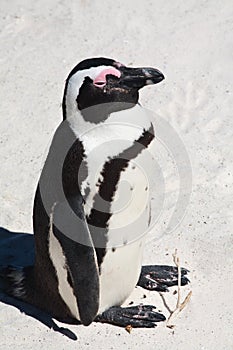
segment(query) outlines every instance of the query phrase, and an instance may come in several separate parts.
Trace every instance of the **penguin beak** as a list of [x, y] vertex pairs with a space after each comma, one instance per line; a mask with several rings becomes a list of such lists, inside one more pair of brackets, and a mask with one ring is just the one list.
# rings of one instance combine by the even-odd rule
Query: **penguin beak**
[[129, 88], [135, 88], [139, 89], [145, 86], [146, 85], [156, 84], [160, 82], [165, 78], [163, 74], [158, 70], [154, 68], [134, 68], [122, 67], [122, 74], [120, 78], [120, 84], [125, 86]]

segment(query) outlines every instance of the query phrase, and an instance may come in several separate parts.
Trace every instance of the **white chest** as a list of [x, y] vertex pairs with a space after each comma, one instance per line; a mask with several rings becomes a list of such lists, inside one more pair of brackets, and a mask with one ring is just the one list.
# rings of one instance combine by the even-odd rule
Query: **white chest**
[[[110, 210], [111, 216], [108, 222], [108, 231], [107, 252], [104, 258], [101, 266], [100, 285], [100, 305], [99, 312], [102, 312], [108, 308], [115, 305], [119, 305], [129, 296], [136, 284], [140, 273], [142, 256], [144, 241], [144, 237], [149, 225], [150, 209], [150, 188], [152, 176], [150, 156], [149, 152], [146, 148], [141, 151], [132, 159], [127, 162], [127, 167], [121, 171], [114, 194], [111, 200]], [[144, 112], [140, 112], [137, 106], [136, 115], [131, 111], [130, 118], [125, 121], [124, 118], [129, 117], [128, 111], [123, 111], [118, 117], [117, 121], [113, 118], [104, 123], [90, 126], [88, 129], [85, 123], [85, 131], [77, 135], [83, 144], [86, 156], [86, 162], [88, 170], [88, 176], [82, 184], [81, 191], [83, 195], [86, 194], [85, 212], [86, 216], [89, 216], [103, 179], [103, 173], [105, 164], [110, 160], [118, 157], [123, 154], [124, 150], [132, 147], [135, 143], [150, 126], [150, 122]], [[72, 121], [71, 126], [74, 131], [78, 129]], [[136, 123], [132, 123], [134, 116]], [[96, 209], [101, 211], [101, 207]]]
[[101, 268], [100, 283], [100, 299], [99, 314], [112, 306], [120, 306], [129, 296], [132, 292], [137, 283], [140, 274], [141, 268], [142, 257], [144, 242], [144, 237], [139, 240], [133, 243], [117, 248], [114, 251], [110, 248], [108, 249]]

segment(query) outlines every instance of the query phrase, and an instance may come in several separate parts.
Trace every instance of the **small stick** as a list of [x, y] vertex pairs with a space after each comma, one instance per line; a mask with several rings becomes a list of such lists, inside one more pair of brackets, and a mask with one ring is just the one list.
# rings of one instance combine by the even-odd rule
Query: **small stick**
[[173, 260], [177, 268], [178, 272], [178, 284], [177, 299], [176, 308], [172, 311], [168, 305], [162, 293], [159, 293], [163, 301], [165, 306], [169, 312], [170, 314], [167, 320], [166, 326], [169, 328], [173, 328], [176, 326], [170, 322], [173, 319], [182, 311], [189, 301], [191, 297], [192, 293], [192, 291], [191, 290], [185, 298], [183, 302], [181, 302], [181, 273], [180, 260], [178, 256], [177, 255], [177, 249], [176, 249], [174, 254], [173, 255]]
[[180, 260], [178, 256], [177, 255], [177, 249], [175, 249], [175, 253], [173, 255], [173, 260], [178, 270], [178, 290], [177, 299], [176, 308], [179, 308], [180, 304], [181, 294], [181, 273]]
[[164, 305], [171, 315], [172, 311], [167, 303], [165, 298], [163, 294], [161, 293], [163, 292], [159, 292], [159, 294], [161, 297], [163, 301]]
[[191, 297], [192, 293], [192, 291], [190, 291], [187, 296], [186, 296], [184, 301], [181, 303], [180, 307], [180, 311], [182, 311], [189, 301]]

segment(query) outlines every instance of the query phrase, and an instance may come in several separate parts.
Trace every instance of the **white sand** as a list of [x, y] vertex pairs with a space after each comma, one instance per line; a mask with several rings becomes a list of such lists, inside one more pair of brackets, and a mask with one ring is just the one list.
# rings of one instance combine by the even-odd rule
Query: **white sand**
[[[230, 207], [232, 200], [233, 147], [232, 102], [233, 61], [232, 28], [233, 5], [231, 0], [195, 1], [100, 1], [94, 0], [64, 1], [46, 0], [35, 2], [23, 0], [1, 0], [0, 24], [1, 56], [0, 60], [1, 86], [0, 97], [1, 139], [1, 173], [0, 196], [1, 202], [0, 225], [12, 231], [32, 233], [32, 202], [42, 163], [43, 155], [56, 127], [61, 122], [61, 103], [64, 81], [70, 69], [78, 62], [86, 57], [103, 56], [114, 58], [126, 64], [154, 66], [163, 71], [167, 78], [162, 84], [144, 89], [141, 94], [141, 102], [169, 122], [184, 142], [192, 164], [193, 178], [192, 196], [184, 220], [172, 234], [162, 234], [164, 228], [163, 219], [170, 215], [172, 207], [168, 200], [164, 207], [162, 216], [148, 240], [144, 263], [171, 264], [173, 250], [177, 248], [183, 265], [190, 269], [191, 285], [182, 290], [185, 295], [192, 288], [193, 295], [190, 303], [175, 321], [176, 327], [172, 330], [165, 327], [165, 323], [161, 323], [153, 330], [135, 329], [130, 335], [123, 329], [108, 325], [96, 324], [86, 327], [56, 323], [74, 333], [79, 338], [75, 341], [48, 328], [38, 320], [22, 313], [15, 307], [1, 303], [0, 339], [1, 349], [115, 349], [168, 349], [211, 350], [218, 349], [229, 350], [233, 348], [233, 337], [232, 238], [233, 216]], [[167, 315], [158, 293], [146, 293], [138, 287], [129, 300], [155, 304]], [[177, 191], [177, 186], [172, 184], [175, 179], [164, 163], [162, 171], [171, 195]], [[170, 294], [168, 298], [174, 305], [175, 297]], [[147, 295], [147, 299], [142, 299], [143, 294]]]

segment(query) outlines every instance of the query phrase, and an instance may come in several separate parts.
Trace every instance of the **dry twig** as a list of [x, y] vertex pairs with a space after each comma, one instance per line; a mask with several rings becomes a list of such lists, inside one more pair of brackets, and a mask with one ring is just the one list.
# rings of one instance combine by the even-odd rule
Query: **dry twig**
[[172, 311], [170, 307], [168, 305], [163, 294], [161, 292], [160, 295], [161, 297], [165, 306], [169, 312], [170, 314], [167, 320], [166, 326], [169, 328], [174, 328], [175, 326], [171, 321], [182, 311], [189, 301], [191, 297], [192, 293], [192, 291], [189, 292], [185, 298], [183, 302], [181, 302], [181, 273], [180, 260], [178, 256], [177, 255], [177, 249], [176, 249], [174, 254], [173, 255], [173, 260], [178, 270], [178, 282], [177, 299], [176, 306], [174, 310]]

